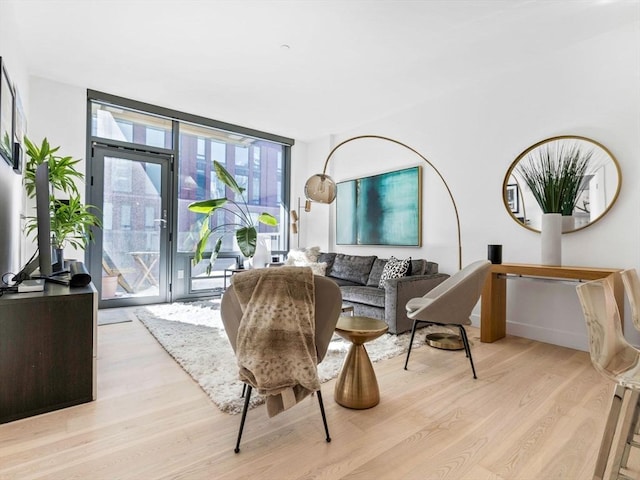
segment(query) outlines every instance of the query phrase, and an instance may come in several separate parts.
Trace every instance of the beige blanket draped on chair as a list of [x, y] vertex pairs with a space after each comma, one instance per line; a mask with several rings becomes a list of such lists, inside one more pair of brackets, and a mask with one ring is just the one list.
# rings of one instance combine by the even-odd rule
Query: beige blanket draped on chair
[[237, 336], [237, 355], [240, 379], [266, 396], [267, 414], [271, 417], [289, 408], [320, 388], [320, 384], [317, 372], [317, 357], [315, 344], [314, 279], [310, 267], [281, 267], [258, 269], [234, 275], [233, 285], [243, 313]]

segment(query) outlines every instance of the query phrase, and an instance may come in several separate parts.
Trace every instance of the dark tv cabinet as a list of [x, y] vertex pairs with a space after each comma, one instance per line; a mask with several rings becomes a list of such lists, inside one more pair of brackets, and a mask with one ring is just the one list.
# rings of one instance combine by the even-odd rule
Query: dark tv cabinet
[[92, 284], [79, 288], [72, 288], [47, 282], [44, 292], [6, 294], [0, 298], [0, 424], [94, 400], [96, 395], [97, 309], [97, 292]]

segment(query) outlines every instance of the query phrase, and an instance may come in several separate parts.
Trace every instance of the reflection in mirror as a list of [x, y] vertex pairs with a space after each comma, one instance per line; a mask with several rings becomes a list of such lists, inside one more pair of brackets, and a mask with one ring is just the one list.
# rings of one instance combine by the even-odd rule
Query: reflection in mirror
[[554, 152], [572, 152], [579, 151], [583, 157], [588, 159], [586, 168], [579, 185], [577, 199], [571, 215], [563, 214], [563, 234], [579, 230], [597, 221], [610, 209], [618, 196], [622, 179], [619, 164], [608, 149], [596, 141], [581, 136], [558, 136], [538, 142], [521, 153], [510, 166], [503, 183], [503, 199], [505, 207], [511, 216], [522, 226], [533, 231], [539, 232], [541, 227], [542, 210], [523, 176], [523, 171], [529, 167], [539, 165], [542, 158], [553, 157]]

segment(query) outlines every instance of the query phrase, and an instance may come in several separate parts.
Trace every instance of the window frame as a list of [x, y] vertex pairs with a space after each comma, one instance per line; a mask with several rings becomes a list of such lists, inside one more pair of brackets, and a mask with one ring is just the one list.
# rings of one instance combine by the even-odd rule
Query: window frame
[[[100, 144], [114, 147], [172, 156], [174, 160], [170, 174], [172, 186], [169, 194], [171, 215], [171, 221], [169, 238], [172, 260], [170, 264], [170, 301], [197, 297], [210, 296], [214, 292], [203, 290], [193, 291], [191, 287], [192, 280], [189, 275], [179, 278], [177, 272], [182, 269], [191, 254], [177, 251], [177, 243], [174, 238], [177, 233], [178, 205], [178, 186], [180, 138], [180, 122], [220, 130], [227, 133], [251, 137], [257, 139], [277, 143], [283, 145], [282, 174], [282, 187], [278, 195], [284, 216], [281, 220], [283, 238], [283, 250], [273, 251], [274, 255], [287, 253], [291, 240], [290, 231], [286, 227], [290, 210], [291, 154], [291, 147], [296, 143], [293, 139], [233, 124], [130, 99], [108, 93], [87, 89], [87, 159], [92, 159], [92, 147]], [[142, 113], [166, 118], [172, 121], [172, 148], [167, 148], [109, 139], [92, 135], [92, 106], [93, 102], [134, 110]], [[248, 178], [250, 182], [254, 158], [250, 155], [247, 166]], [[91, 199], [91, 182], [87, 182], [87, 198]], [[224, 252], [225, 257], [233, 252]], [[102, 175], [102, 171], [92, 173]], [[86, 171], [91, 171], [89, 164]]]

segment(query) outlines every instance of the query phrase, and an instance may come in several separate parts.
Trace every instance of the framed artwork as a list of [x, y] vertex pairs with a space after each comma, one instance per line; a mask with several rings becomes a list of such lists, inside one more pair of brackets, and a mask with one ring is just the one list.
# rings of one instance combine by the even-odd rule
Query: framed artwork
[[14, 125], [15, 95], [8, 76], [2, 57], [0, 57], [0, 154], [9, 165], [13, 166], [14, 138]]
[[343, 245], [374, 245], [421, 246], [421, 236], [422, 174], [420, 166], [337, 183], [336, 218], [336, 243]]
[[508, 206], [512, 213], [520, 213], [520, 202], [518, 184], [508, 184], [506, 191], [506, 197]]
[[27, 124], [26, 117], [19, 92], [15, 86], [15, 104], [14, 127], [14, 131], [15, 141], [14, 145], [13, 166], [14, 170], [18, 173], [22, 173], [23, 156], [23, 152], [25, 148], [24, 143], [24, 139], [27, 129]]

